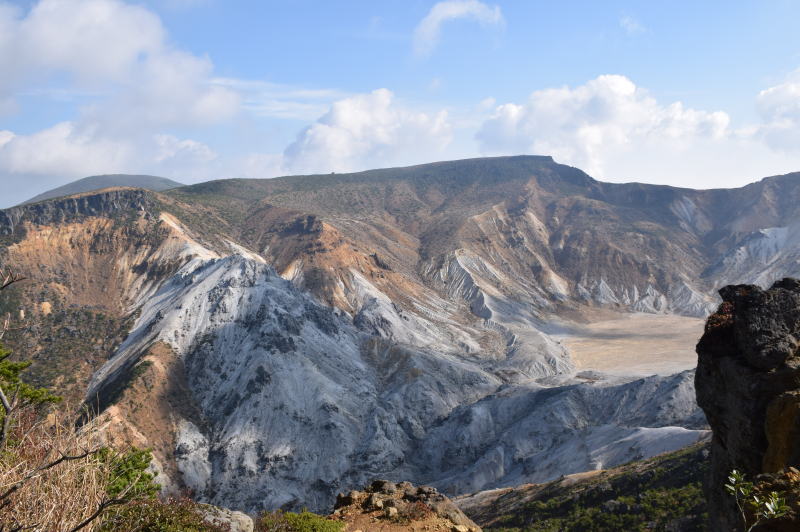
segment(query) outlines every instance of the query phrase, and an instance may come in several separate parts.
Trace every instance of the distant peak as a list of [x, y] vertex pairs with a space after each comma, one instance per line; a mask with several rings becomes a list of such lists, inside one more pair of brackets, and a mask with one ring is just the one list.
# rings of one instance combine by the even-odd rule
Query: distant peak
[[184, 186], [182, 183], [167, 178], [148, 175], [116, 174], [105, 174], [86, 177], [59, 187], [52, 189], [27, 200], [23, 204], [34, 203], [50, 199], [104, 189], [122, 187], [146, 189], [156, 192]]

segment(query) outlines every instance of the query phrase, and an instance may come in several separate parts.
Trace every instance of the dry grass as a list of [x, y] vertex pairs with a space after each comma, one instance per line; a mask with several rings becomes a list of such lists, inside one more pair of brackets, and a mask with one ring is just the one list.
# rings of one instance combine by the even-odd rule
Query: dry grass
[[99, 447], [86, 436], [89, 431], [76, 431], [74, 419], [55, 411], [45, 418], [38, 418], [33, 411], [23, 413], [13, 428], [9, 445], [0, 452], [0, 531], [25, 530], [64, 532], [78, 529], [90, 531], [97, 529], [97, 519], [80, 528], [81, 524], [109, 502], [106, 491], [110, 481], [110, 469], [98, 451]]

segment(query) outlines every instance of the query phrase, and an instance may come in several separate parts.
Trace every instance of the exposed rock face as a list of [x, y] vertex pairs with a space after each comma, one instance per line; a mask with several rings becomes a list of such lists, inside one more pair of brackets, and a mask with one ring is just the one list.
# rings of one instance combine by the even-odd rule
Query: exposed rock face
[[432, 487], [426, 486], [416, 487], [408, 482], [395, 483], [385, 480], [376, 480], [364, 491], [351, 491], [347, 494], [340, 493], [337, 497], [333, 517], [345, 521], [348, 525], [348, 530], [370, 530], [377, 529], [391, 531], [444, 530], [455, 532], [481, 532], [481, 528], [465, 515], [452, 501]]
[[[87, 397], [106, 400], [145, 355], [155, 368], [160, 361], [147, 353], [154, 342], [170, 346], [180, 360], [173, 364], [173, 379], [181, 378], [194, 405], [182, 412], [160, 403], [162, 395], [137, 400], [168, 413], [175, 436], [175, 460], [184, 484], [202, 500], [248, 511], [276, 507], [327, 510], [337, 491], [357, 486], [378, 475], [433, 484], [451, 494], [533, 480], [549, 480], [561, 474], [616, 464], [691, 444], [704, 434], [702, 417], [693, 401], [692, 372], [666, 377], [592, 382], [591, 377], [550, 374], [551, 382], [510, 382], [502, 376], [523, 374], [530, 362], [525, 358], [498, 359], [392, 342], [406, 321], [391, 322], [391, 307], [377, 309], [371, 322], [383, 322], [386, 337], [375, 335], [371, 325], [363, 329], [344, 312], [320, 304], [262, 262], [237, 255], [187, 264], [142, 307], [140, 318], [119, 352], [94, 375]], [[138, 433], [148, 433], [142, 414], [128, 416]], [[157, 456], [168, 459], [172, 456], [155, 445]]]
[[90, 216], [107, 215], [126, 212], [144, 212], [153, 205], [152, 197], [145, 190], [123, 189], [105, 191], [102, 195], [97, 193], [69, 197], [52, 201], [0, 210], [0, 235], [10, 235], [18, 231], [19, 225], [24, 221], [39, 225], [50, 225], [75, 221]]
[[723, 301], [716, 313], [709, 318], [705, 333], [697, 347], [699, 357], [696, 379], [697, 401], [704, 410], [713, 431], [711, 479], [709, 489], [709, 502], [711, 522], [714, 530], [737, 530], [741, 525], [733, 500], [722, 488], [731, 469], [738, 469], [752, 478], [761, 473], [777, 472], [787, 467], [800, 465], [800, 332], [800, 281], [789, 278], [776, 282], [768, 291], [752, 285], [728, 286], [719, 291]]
[[[447, 493], [487, 489], [615, 464], [687, 444], [702, 435], [702, 418], [693, 402], [692, 372], [645, 379], [578, 372], [566, 349], [554, 337], [565, 323], [611, 310], [706, 315], [716, 300], [710, 289], [720, 279], [755, 276], [764, 260], [777, 260], [757, 282], [768, 282], [792, 269], [799, 243], [783, 230], [800, 218], [800, 175], [773, 178], [745, 188], [727, 191], [697, 191], [647, 185], [602, 183], [546, 157], [506, 157], [451, 162], [351, 174], [211, 182], [159, 193], [136, 190], [110, 190], [0, 211], [0, 262], [12, 261], [29, 277], [47, 283], [46, 306], [55, 323], [72, 310], [93, 314], [69, 334], [89, 338], [75, 352], [99, 346], [80, 377], [106, 363], [94, 376], [87, 400], [107, 399], [134, 374], [142, 380], [126, 389], [141, 397], [127, 398], [106, 411], [120, 434], [139, 434], [160, 458], [175, 457], [175, 464], [161, 464], [205, 500], [238, 509], [272, 507], [328, 509], [336, 494], [377, 476], [430, 484]], [[95, 319], [98, 310], [122, 320], [111, 343], [84, 333], [111, 336]], [[764, 230], [769, 240], [754, 246], [744, 237]], [[157, 406], [138, 416], [136, 405]]]
[[409, 458], [424, 471], [423, 481], [433, 483], [449, 494], [454, 495], [495, 487], [547, 481], [562, 475], [607, 468], [692, 444], [705, 434], [705, 422], [693, 399], [693, 370], [666, 377], [653, 376], [628, 382], [582, 382], [569, 379], [557, 387], [531, 383], [505, 387], [475, 403], [458, 407], [441, 423], [430, 429], [419, 451]]
[[[111, 190], [103, 193], [64, 199], [0, 211], [0, 242], [11, 242], [6, 246], [0, 246], [0, 263], [13, 267], [27, 278], [26, 282], [15, 285], [0, 305], [16, 301], [29, 318], [28, 326], [5, 339], [13, 351], [23, 353], [33, 361], [30, 377], [41, 385], [56, 386], [62, 396], [73, 401], [83, 399], [89, 377], [106, 360], [127, 334], [142, 303], [155, 293], [164, 280], [193, 258], [200, 257], [207, 259], [218, 255], [189, 238], [179, 222], [167, 213], [155, 214], [149, 210], [154, 201], [142, 190]], [[16, 306], [0, 308], [0, 314], [16, 310]]]

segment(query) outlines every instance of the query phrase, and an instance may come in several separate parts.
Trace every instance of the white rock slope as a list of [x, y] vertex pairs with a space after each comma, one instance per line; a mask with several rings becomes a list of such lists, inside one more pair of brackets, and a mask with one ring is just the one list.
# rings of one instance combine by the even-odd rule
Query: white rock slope
[[[391, 307], [372, 305], [368, 320], [353, 320], [347, 313], [321, 305], [259, 261], [236, 254], [222, 259], [192, 260], [143, 305], [137, 325], [114, 357], [94, 375], [87, 397], [94, 397], [115, 386], [155, 340], [169, 344], [184, 361], [186, 381], [201, 415], [178, 422], [176, 461], [184, 483], [204, 501], [244, 510], [280, 507], [324, 509], [331, 505], [336, 492], [359, 486], [375, 476], [431, 483], [454, 493], [552, 477], [569, 472], [608, 465], [689, 443], [701, 436], [690, 375], [646, 379], [628, 383], [591, 383], [559, 373], [553, 364], [541, 363], [536, 367], [551, 377], [521, 379], [535, 363], [535, 355], [529, 346], [522, 357], [484, 358], [481, 353], [416, 347], [393, 340]], [[555, 344], [543, 342], [539, 356], [552, 362]]]

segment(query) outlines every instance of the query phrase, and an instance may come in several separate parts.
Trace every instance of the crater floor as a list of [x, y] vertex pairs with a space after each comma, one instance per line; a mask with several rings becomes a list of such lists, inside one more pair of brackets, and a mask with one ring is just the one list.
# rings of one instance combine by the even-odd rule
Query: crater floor
[[670, 375], [696, 366], [697, 360], [694, 346], [703, 333], [704, 319], [671, 315], [636, 313], [606, 316], [590, 323], [570, 326], [564, 333], [555, 336], [569, 351], [578, 370], [594, 370], [616, 375]]

